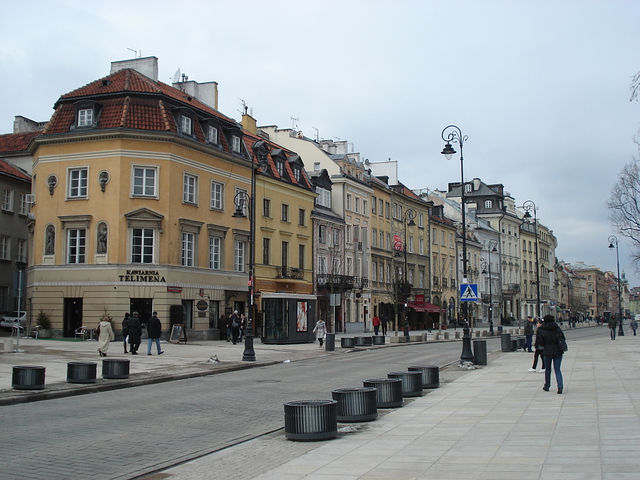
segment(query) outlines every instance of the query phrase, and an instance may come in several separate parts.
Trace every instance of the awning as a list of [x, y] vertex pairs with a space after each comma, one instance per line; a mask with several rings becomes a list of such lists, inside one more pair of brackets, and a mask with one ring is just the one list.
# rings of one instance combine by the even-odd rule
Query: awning
[[426, 302], [408, 302], [408, 306], [418, 312], [431, 312], [440, 313], [444, 311], [443, 309], [436, 305]]

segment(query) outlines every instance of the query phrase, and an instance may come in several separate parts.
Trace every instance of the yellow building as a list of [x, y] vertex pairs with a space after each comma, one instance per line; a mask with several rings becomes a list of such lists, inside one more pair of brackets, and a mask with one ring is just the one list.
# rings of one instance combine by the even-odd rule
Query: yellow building
[[456, 259], [456, 227], [455, 222], [444, 215], [444, 209], [442, 205], [435, 205], [430, 216], [431, 228], [431, 234], [430, 243], [432, 280], [431, 278], [432, 302], [441, 307], [442, 313], [438, 319], [438, 323], [432, 326], [437, 327], [446, 325], [455, 320], [459, 299]]
[[[94, 327], [105, 312], [111, 315], [118, 325], [125, 312], [139, 311], [144, 320], [156, 310], [164, 326], [182, 322], [191, 334], [213, 339], [221, 325], [220, 317], [234, 310], [247, 311], [248, 297], [249, 219], [234, 217], [236, 200], [250, 193], [254, 137], [236, 122], [217, 111], [217, 85], [188, 82], [171, 87], [157, 80], [157, 58], [151, 57], [112, 64], [112, 74], [60, 97], [54, 106], [55, 112], [43, 134], [34, 141], [33, 204], [32, 243], [27, 295], [31, 311], [47, 311], [55, 333], [71, 337], [80, 325]], [[281, 183], [282, 197], [295, 190], [290, 205], [301, 204], [299, 191], [305, 191], [310, 201], [314, 198], [302, 167], [302, 182], [296, 182], [274, 170], [278, 167], [269, 154], [269, 167], [258, 176], [260, 187], [272, 180]], [[296, 221], [292, 236], [297, 239], [306, 234], [298, 231]], [[257, 206], [263, 202], [258, 188]], [[294, 154], [284, 152], [287, 162]]]
[[371, 270], [370, 277], [373, 314], [392, 322], [395, 310], [393, 292], [394, 271], [393, 266], [393, 253], [391, 209], [391, 188], [384, 181], [372, 176], [370, 182], [373, 192], [371, 199], [371, 214], [370, 218], [371, 230]]

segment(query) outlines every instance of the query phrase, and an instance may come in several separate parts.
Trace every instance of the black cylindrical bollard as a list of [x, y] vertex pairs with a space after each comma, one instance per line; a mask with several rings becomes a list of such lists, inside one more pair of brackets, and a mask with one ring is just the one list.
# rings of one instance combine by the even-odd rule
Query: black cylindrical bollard
[[19, 390], [35, 390], [44, 389], [45, 379], [45, 367], [41, 366], [12, 366], [12, 388]]
[[125, 379], [129, 377], [129, 367], [130, 361], [127, 359], [104, 359], [102, 365], [102, 375], [104, 379]]
[[96, 382], [96, 378], [97, 364], [94, 362], [68, 362], [67, 367], [67, 383], [92, 383]]
[[385, 379], [369, 379], [363, 381], [363, 387], [372, 387], [376, 389], [376, 403], [378, 408], [391, 408], [402, 407], [403, 403], [402, 390], [402, 380], [397, 378], [389, 378]]
[[377, 335], [372, 337], [373, 339], [373, 345], [385, 345], [386, 337], [382, 335]]
[[403, 397], [411, 397], [422, 396], [423, 392], [422, 383], [422, 373], [418, 371], [409, 371], [405, 372], [392, 372], [388, 373], [388, 378], [399, 378], [402, 382], [402, 393]]
[[377, 412], [376, 389], [372, 387], [365, 387], [361, 388], [351, 388], [337, 389], [332, 391], [332, 398], [337, 401], [337, 420], [340, 422], [358, 422], [371, 421], [377, 419]]
[[328, 333], [326, 334], [325, 343], [325, 350], [328, 351], [334, 351], [335, 349], [335, 333]]
[[370, 336], [364, 336], [360, 337], [355, 337], [355, 345], [358, 346], [371, 346], [372, 344], [372, 337]]
[[487, 365], [487, 345], [486, 340], [474, 340], [473, 343], [474, 360], [474, 364], [479, 365]]
[[334, 400], [303, 400], [299, 401], [288, 402], [284, 404], [285, 435], [287, 439], [293, 440], [304, 441], [323, 440], [333, 438], [337, 436], [337, 402]]
[[439, 367], [434, 365], [428, 366], [409, 366], [408, 369], [410, 371], [417, 371], [421, 372], [422, 376], [422, 389], [428, 389], [439, 388]]
[[354, 338], [350, 337], [342, 337], [341, 340], [341, 347], [344, 348], [350, 348], [354, 347], [355, 341], [354, 343]]
[[513, 351], [513, 349], [511, 339], [511, 335], [508, 333], [502, 333], [501, 336], [501, 351], [504, 352], [509, 352]]

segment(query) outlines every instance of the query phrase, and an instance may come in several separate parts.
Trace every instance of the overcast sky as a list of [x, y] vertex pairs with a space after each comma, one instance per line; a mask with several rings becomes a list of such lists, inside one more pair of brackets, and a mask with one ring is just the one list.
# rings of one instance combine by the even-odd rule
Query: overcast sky
[[[620, 169], [639, 154], [633, 138], [640, 128], [640, 102], [629, 102], [631, 76], [640, 69], [640, 0], [436, 1], [218, 1], [119, 1], [99, 2], [70, 0], [3, 3], [0, 25], [0, 133], [10, 133], [15, 114], [46, 121], [58, 96], [108, 74], [111, 61], [131, 58], [136, 54], [159, 57], [159, 79], [169, 84], [178, 68], [192, 80], [219, 82], [221, 112], [239, 120], [243, 99], [260, 125], [293, 126], [293, 121], [308, 136], [348, 140], [364, 158], [379, 162], [390, 158], [399, 161], [400, 179], [411, 188], [446, 189], [447, 183], [460, 181], [460, 159], [447, 162], [442, 155], [441, 131], [447, 124], [457, 124], [468, 137], [464, 150], [465, 181], [477, 177], [488, 183], [502, 183], [519, 204], [532, 199], [537, 205], [539, 220], [553, 230], [558, 240], [557, 257], [568, 262], [582, 261], [616, 272], [615, 252], [608, 249], [608, 236], [614, 232], [606, 204]], [[640, 285], [640, 276], [630, 262], [631, 245], [620, 237], [621, 268], [633, 286]]]

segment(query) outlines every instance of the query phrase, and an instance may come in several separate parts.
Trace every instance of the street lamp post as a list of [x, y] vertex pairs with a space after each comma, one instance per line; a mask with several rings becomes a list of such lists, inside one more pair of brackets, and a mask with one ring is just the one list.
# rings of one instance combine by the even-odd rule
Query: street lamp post
[[618, 239], [614, 234], [608, 237], [609, 243], [609, 248], [613, 249], [615, 244], [616, 253], [617, 273], [618, 306], [618, 315], [619, 323], [618, 336], [624, 336], [623, 326], [622, 322], [623, 318], [622, 315], [621, 294], [620, 271], [619, 264], [619, 260]]
[[[492, 294], [492, 284], [491, 261], [491, 252], [497, 252], [497, 246], [498, 242], [495, 240], [489, 240], [488, 245], [488, 265], [489, 287], [489, 332], [492, 336], [494, 333], [492, 314], [493, 307]], [[487, 267], [484, 265], [483, 269]]]
[[[466, 234], [465, 190], [464, 179], [463, 156], [463, 145], [469, 136], [463, 135], [459, 127], [455, 125], [448, 125], [443, 130], [441, 134], [442, 139], [446, 142], [445, 146], [441, 153], [445, 156], [449, 161], [456, 152], [451, 143], [458, 143], [460, 148], [461, 196], [462, 243], [463, 249], [463, 256], [462, 260], [463, 268], [463, 279], [462, 283], [467, 283], [467, 257]], [[464, 325], [463, 332], [463, 348], [460, 360], [461, 362], [472, 362], [474, 358], [471, 349], [471, 340], [467, 315], [467, 305], [465, 301], [462, 306], [463, 318]]]
[[[256, 157], [257, 165], [251, 159], [251, 192], [249, 196], [249, 206], [248, 204], [250, 227], [249, 244], [249, 277], [248, 282], [249, 300], [250, 300], [247, 324], [245, 331], [245, 345], [242, 361], [256, 361], [256, 357], [253, 342], [253, 326], [255, 311], [255, 232], [256, 228], [255, 221], [256, 169], [266, 163], [268, 152], [268, 146], [264, 141], [260, 140], [254, 143], [252, 149]], [[235, 217], [245, 217], [245, 209], [247, 206], [247, 195], [243, 192], [238, 192], [234, 198], [236, 209], [233, 215]]]
[[540, 268], [539, 267], [538, 239], [537, 224], [537, 211], [535, 203], [531, 200], [528, 200], [523, 203], [523, 208], [525, 209], [525, 213], [524, 218], [528, 220], [532, 217], [530, 211], [533, 210], [534, 216], [534, 226], [535, 248], [536, 276], [536, 290], [537, 312], [538, 319], [541, 319], [540, 285], [539, 272]]
[[409, 332], [408, 305], [408, 299], [410, 292], [408, 285], [407, 270], [408, 270], [407, 257], [407, 226], [415, 226], [414, 219], [416, 215], [415, 209], [407, 208], [403, 216], [404, 230], [404, 244], [403, 248], [404, 252], [404, 283], [403, 287], [404, 299], [404, 335], [407, 342], [409, 341], [410, 336]]

